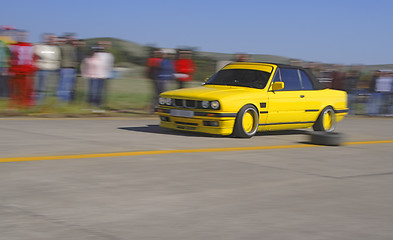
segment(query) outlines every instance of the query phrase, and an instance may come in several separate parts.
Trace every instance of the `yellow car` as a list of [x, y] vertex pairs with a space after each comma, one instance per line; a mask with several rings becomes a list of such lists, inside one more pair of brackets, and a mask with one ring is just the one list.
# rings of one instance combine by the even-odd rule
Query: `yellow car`
[[240, 62], [229, 64], [215, 74], [200, 87], [168, 91], [160, 94], [157, 112], [160, 118], [160, 126], [165, 128], [222, 135], [231, 135], [244, 138], [252, 137], [258, 131], [269, 131], [295, 129], [313, 127], [315, 131], [333, 132], [337, 123], [348, 113], [346, 92], [328, 89], [316, 80], [314, 76], [305, 69], [293, 66], [267, 63]]

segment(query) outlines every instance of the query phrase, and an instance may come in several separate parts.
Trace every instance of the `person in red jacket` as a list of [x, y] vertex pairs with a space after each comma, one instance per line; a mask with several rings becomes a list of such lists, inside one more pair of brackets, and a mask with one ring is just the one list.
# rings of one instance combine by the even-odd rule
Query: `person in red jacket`
[[186, 82], [192, 81], [192, 75], [196, 70], [195, 64], [194, 63], [192, 59], [192, 51], [188, 50], [181, 50], [180, 49], [178, 58], [175, 62], [175, 74], [176, 80], [178, 83], [178, 87], [180, 88], [184, 88], [185, 81]]
[[10, 91], [10, 103], [11, 107], [29, 107], [33, 105], [33, 89], [34, 81], [33, 77], [36, 70], [35, 62], [36, 58], [34, 52], [34, 46], [30, 43], [26, 42], [27, 38], [27, 33], [24, 31], [19, 31], [17, 37], [17, 42], [13, 44], [9, 45], [10, 53], [10, 60], [9, 69], [10, 77], [9, 81]]
[[162, 60], [162, 52], [158, 50], [154, 50], [152, 53], [151, 57], [147, 59], [146, 66], [146, 77], [150, 79], [152, 83], [153, 87], [153, 95], [152, 99], [151, 112], [154, 112], [155, 109], [158, 105], [158, 100], [160, 92], [158, 76], [159, 68], [160, 68], [160, 64]]

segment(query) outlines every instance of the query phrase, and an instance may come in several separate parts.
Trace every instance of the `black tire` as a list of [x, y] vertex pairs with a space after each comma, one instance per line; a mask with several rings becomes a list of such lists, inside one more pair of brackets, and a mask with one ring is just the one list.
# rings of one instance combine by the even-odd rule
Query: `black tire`
[[315, 132], [310, 134], [310, 142], [314, 144], [320, 145], [337, 146], [341, 145], [343, 141], [343, 137], [342, 134], [338, 133], [331, 133], [319, 132]]
[[321, 112], [317, 120], [314, 124], [313, 127], [314, 131], [320, 131], [328, 133], [330, 133], [334, 131], [336, 126], [336, 116], [334, 111], [332, 107], [328, 106], [329, 107], [325, 107]]
[[234, 135], [235, 137], [246, 138], [250, 138], [255, 135], [259, 125], [259, 116], [257, 110], [254, 106], [250, 105], [244, 105], [240, 110], [237, 115], [235, 122], [234, 129]]

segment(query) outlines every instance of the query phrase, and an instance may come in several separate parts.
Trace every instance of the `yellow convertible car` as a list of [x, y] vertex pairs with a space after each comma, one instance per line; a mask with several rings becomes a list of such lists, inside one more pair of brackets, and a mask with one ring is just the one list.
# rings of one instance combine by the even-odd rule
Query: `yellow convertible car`
[[333, 132], [337, 123], [348, 113], [347, 102], [347, 94], [343, 91], [328, 89], [316, 80], [314, 76], [308, 71], [299, 67], [267, 63], [240, 62], [229, 64], [215, 74], [200, 87], [174, 90], [165, 92], [160, 95], [157, 113], [160, 118], [160, 126], [165, 128], [222, 135], [231, 135], [244, 138], [252, 137], [258, 131], [269, 131], [295, 129], [312, 127], [316, 131]]

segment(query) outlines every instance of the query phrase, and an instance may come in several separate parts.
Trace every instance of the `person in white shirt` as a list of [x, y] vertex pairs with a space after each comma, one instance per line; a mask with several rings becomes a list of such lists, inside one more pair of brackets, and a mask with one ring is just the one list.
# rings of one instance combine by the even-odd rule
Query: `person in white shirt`
[[111, 78], [112, 74], [113, 64], [114, 60], [113, 55], [100, 46], [93, 49], [92, 55], [84, 60], [81, 67], [82, 76], [89, 80], [88, 95], [88, 103], [94, 106], [102, 107], [104, 103], [106, 91], [107, 80]]
[[372, 94], [371, 99], [373, 109], [370, 110], [371, 114], [368, 115], [370, 115], [391, 114], [392, 108], [391, 99], [393, 79], [393, 71], [391, 70], [379, 70], [379, 77], [376, 78], [375, 83], [375, 93]]
[[[36, 62], [36, 65], [39, 70], [37, 72], [37, 82], [35, 88], [35, 93], [36, 103], [40, 104], [44, 99], [48, 90], [48, 79], [54, 79], [58, 78], [59, 71], [60, 67], [60, 58], [61, 56], [59, 47], [56, 44], [56, 37], [52, 34], [44, 34], [43, 37], [44, 42], [35, 46], [34, 49], [35, 54], [38, 58]], [[56, 83], [52, 83], [51, 86], [56, 86]]]

